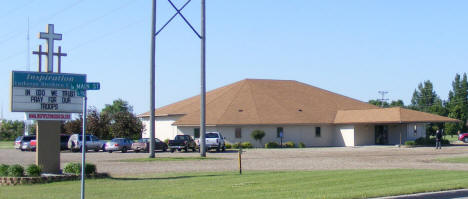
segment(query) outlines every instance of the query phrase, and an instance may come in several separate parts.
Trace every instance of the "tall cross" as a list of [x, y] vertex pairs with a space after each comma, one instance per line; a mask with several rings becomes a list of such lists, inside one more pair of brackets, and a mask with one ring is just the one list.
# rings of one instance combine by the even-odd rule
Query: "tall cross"
[[62, 53], [61, 50], [61, 46], [59, 46], [58, 49], [58, 53], [54, 53], [52, 54], [58, 57], [58, 71], [56, 72], [61, 73], [61, 57], [63, 56], [67, 56], [67, 53]]
[[43, 52], [42, 49], [42, 45], [39, 45], [39, 50], [37, 51], [33, 51], [33, 54], [37, 54], [38, 56], [38, 72], [41, 72], [42, 55], [48, 55], [47, 52]]
[[52, 24], [48, 24], [47, 32], [40, 32], [39, 37], [40, 39], [44, 39], [47, 40], [47, 68], [46, 72], [53, 72], [53, 62], [54, 40], [62, 40], [62, 34], [60, 34], [54, 33], [54, 25]]

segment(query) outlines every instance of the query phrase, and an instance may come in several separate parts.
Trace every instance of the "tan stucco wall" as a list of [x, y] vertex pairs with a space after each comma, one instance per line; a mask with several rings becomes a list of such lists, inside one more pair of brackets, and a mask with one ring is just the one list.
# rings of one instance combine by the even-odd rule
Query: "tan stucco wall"
[[[315, 133], [315, 126], [267, 126], [259, 125], [257, 126], [241, 126], [242, 136], [241, 138], [235, 138], [235, 132], [236, 126], [227, 126], [207, 127], [207, 132], [214, 131], [220, 132], [226, 139], [230, 143], [244, 142], [248, 141], [252, 143], [255, 147], [263, 147], [265, 143], [273, 141], [279, 143], [281, 139], [277, 137], [277, 127], [283, 127], [284, 135], [283, 139], [283, 143], [290, 141], [294, 142], [297, 146], [301, 141], [308, 146], [334, 146], [334, 127], [329, 125], [321, 125], [321, 136], [316, 138]], [[265, 136], [260, 143], [251, 138], [251, 132], [258, 129], [265, 131]], [[195, 127], [178, 127], [179, 134], [184, 134], [193, 136], [194, 130]]]
[[335, 129], [335, 146], [354, 146], [354, 125], [337, 125]]
[[[163, 140], [168, 139], [173, 139], [178, 132], [177, 127], [172, 125], [174, 122], [178, 120], [181, 116], [168, 116], [164, 117], [156, 117], [155, 128], [155, 137], [163, 141]], [[144, 130], [142, 134], [143, 139], [144, 138], [148, 138], [150, 137], [149, 122], [149, 118], [150, 117], [141, 119], [142, 122], [144, 126]]]
[[[425, 137], [426, 132], [426, 128], [425, 124], [417, 123], [411, 123], [406, 125], [406, 132], [407, 140], [414, 140], [420, 137]], [[416, 126], [416, 133], [414, 133], [414, 126]]]
[[[314, 146], [348, 146], [371, 145], [375, 144], [375, 125], [370, 124], [350, 125], [322, 125], [316, 125], [321, 127], [321, 137], [315, 137], [315, 125], [296, 125], [286, 126], [260, 125], [240, 126], [242, 130], [242, 138], [235, 138], [235, 132], [236, 126], [206, 126], [206, 132], [215, 131], [220, 132], [226, 139], [230, 143], [244, 142], [248, 141], [257, 147], [263, 147], [266, 142], [280, 142], [280, 138], [276, 137], [277, 127], [283, 127], [284, 133], [283, 142], [292, 141], [297, 145], [301, 141], [309, 147]], [[388, 125], [388, 138], [389, 144], [400, 144], [400, 132], [402, 132], [402, 145], [407, 140], [413, 140], [419, 137], [425, 136], [425, 124], [393, 124], [395, 125]], [[167, 116], [165, 117], [156, 117], [156, 137], [161, 140], [172, 139], [179, 134], [184, 134], [194, 136], [194, 127], [175, 126], [171, 125], [182, 116]], [[250, 137], [251, 132], [257, 129], [263, 130], [266, 134], [261, 144]], [[143, 138], [149, 138], [149, 118], [141, 118], [145, 128], [142, 134]], [[413, 135], [413, 125], [417, 125], [417, 135]]]
[[366, 145], [374, 145], [375, 143], [375, 126], [370, 124], [368, 125], [355, 125], [355, 129], [354, 131], [355, 133], [354, 138], [354, 142], [355, 146]]

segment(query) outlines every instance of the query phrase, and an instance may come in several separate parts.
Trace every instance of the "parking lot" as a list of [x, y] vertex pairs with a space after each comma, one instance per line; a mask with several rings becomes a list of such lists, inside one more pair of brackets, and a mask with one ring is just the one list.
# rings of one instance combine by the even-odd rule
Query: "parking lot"
[[[324, 170], [347, 169], [379, 169], [402, 168], [429, 169], [456, 170], [468, 170], [464, 164], [448, 163], [441, 163], [435, 160], [439, 158], [468, 156], [468, 145], [444, 147], [441, 151], [430, 147], [400, 148], [393, 146], [335, 147], [330, 147], [295, 149], [247, 149], [243, 155], [243, 170]], [[123, 160], [148, 157], [148, 153], [124, 153], [88, 152], [86, 157], [88, 162], [96, 164], [99, 172], [107, 172], [114, 176], [153, 173], [199, 171], [234, 171], [238, 168], [237, 151], [232, 150], [225, 152], [208, 152], [206, 157], [213, 157], [217, 159], [199, 160], [169, 161], [137, 162], [123, 162]], [[29, 165], [35, 162], [35, 152], [23, 152], [13, 149], [0, 149], [0, 163]], [[82, 153], [73, 153], [65, 151], [61, 153], [61, 161], [62, 167], [69, 162], [80, 162]], [[155, 157], [198, 157], [199, 153], [189, 152], [157, 152]]]

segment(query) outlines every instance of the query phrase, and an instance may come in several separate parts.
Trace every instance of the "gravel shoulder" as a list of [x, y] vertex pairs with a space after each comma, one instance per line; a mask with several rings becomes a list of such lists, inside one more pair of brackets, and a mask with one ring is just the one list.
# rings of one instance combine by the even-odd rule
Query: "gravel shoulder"
[[[468, 171], [468, 166], [464, 164], [438, 162], [436, 159], [441, 158], [468, 156], [468, 146], [455, 146], [445, 147], [441, 150], [436, 150], [432, 147], [399, 148], [394, 146], [363, 146], [361, 147], [326, 147], [295, 149], [247, 149], [243, 155], [242, 163], [243, 170], [266, 170], [270, 171], [291, 170], [330, 170], [353, 169], [395, 169], [399, 168], [412, 169], [466, 170]], [[148, 157], [148, 153], [124, 153], [88, 152], [86, 156], [88, 162], [96, 164], [99, 172], [107, 172], [114, 176], [146, 174], [150, 173], [185, 172], [236, 171], [238, 166], [237, 151], [230, 151], [222, 153], [207, 153], [207, 157], [215, 157], [220, 159], [210, 160], [161, 161], [145, 162], [123, 162], [119, 160]], [[0, 164], [16, 164], [27, 165], [35, 162], [35, 152], [23, 152], [13, 149], [0, 149]], [[62, 169], [67, 162], [81, 162], [81, 153], [61, 152], [61, 163]], [[199, 153], [181, 153], [157, 152], [155, 157], [198, 157]]]

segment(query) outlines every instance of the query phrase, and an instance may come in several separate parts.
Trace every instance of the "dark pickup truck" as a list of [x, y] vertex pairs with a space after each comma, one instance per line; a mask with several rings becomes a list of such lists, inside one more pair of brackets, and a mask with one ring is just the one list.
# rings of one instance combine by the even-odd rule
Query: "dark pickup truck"
[[196, 151], [197, 147], [197, 146], [194, 140], [191, 136], [187, 135], [177, 135], [174, 140], [169, 140], [169, 148], [171, 152], [173, 152], [177, 149], [179, 151], [183, 150], [182, 149], [186, 152], [190, 149], [193, 151]]

